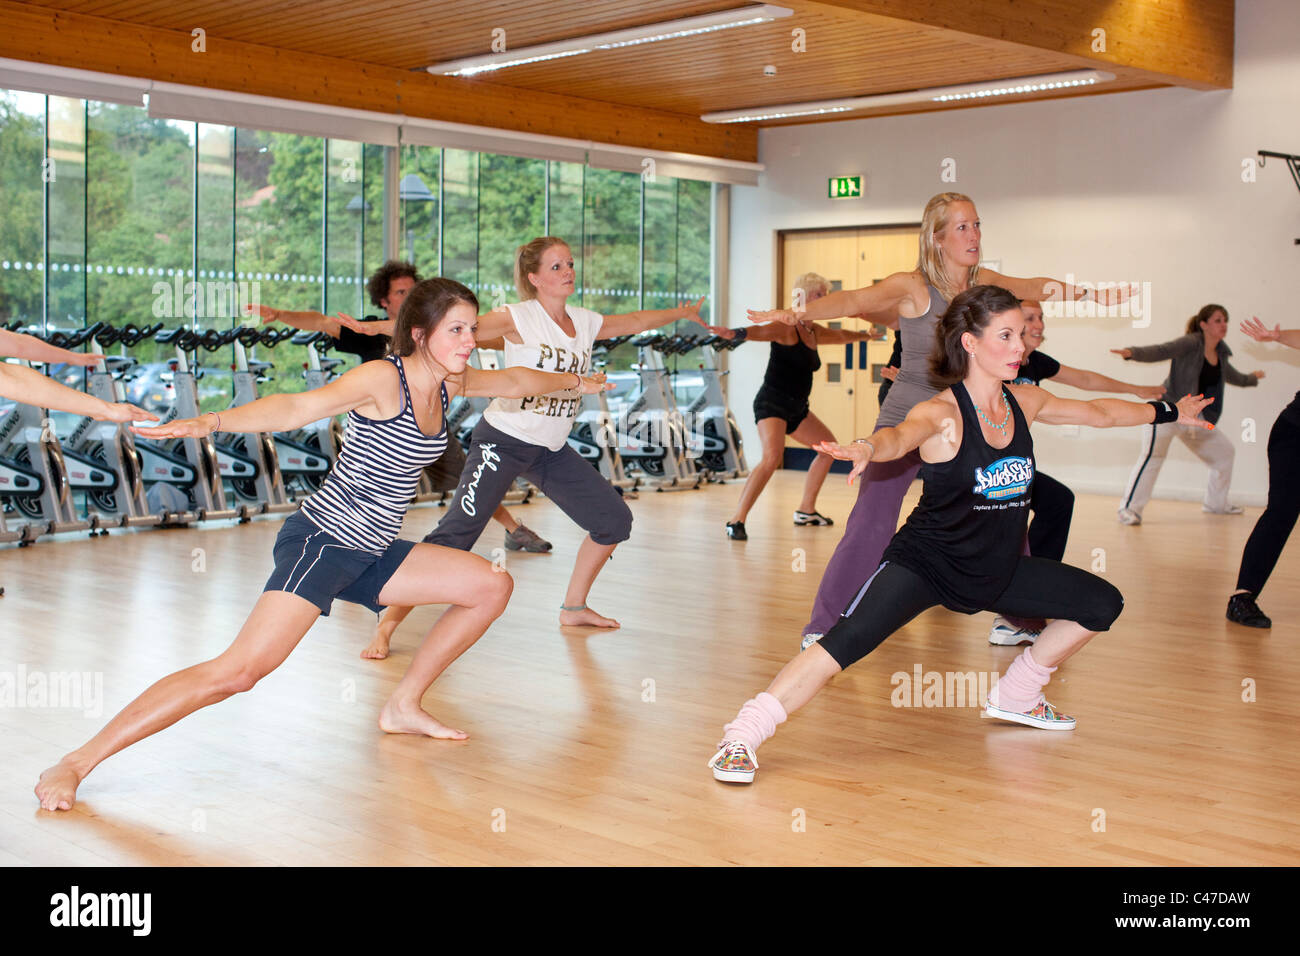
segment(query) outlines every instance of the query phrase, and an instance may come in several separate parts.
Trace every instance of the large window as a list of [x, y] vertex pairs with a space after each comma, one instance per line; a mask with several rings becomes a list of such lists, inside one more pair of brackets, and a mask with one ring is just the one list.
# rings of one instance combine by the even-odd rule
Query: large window
[[32, 94], [0, 92], [0, 193], [4, 198], [4, 211], [0, 218], [0, 323], [7, 325], [16, 322], [25, 327], [42, 325], [44, 310], [43, 198], [45, 181], [51, 174], [51, 167], [45, 161], [46, 120], [46, 97]]
[[[386, 256], [413, 261], [424, 276], [445, 275], [471, 286], [486, 308], [514, 299], [513, 256], [518, 245], [545, 233], [566, 239], [578, 259], [575, 303], [607, 314], [670, 308], [708, 292], [711, 188], [705, 183], [456, 149], [407, 145], [395, 149], [357, 142], [154, 118], [142, 107], [0, 90], [0, 184], [6, 207], [0, 222], [0, 320], [38, 332], [75, 329], [96, 322], [224, 330], [258, 320], [247, 313], [250, 304], [355, 316], [378, 313], [366, 291], [367, 278]], [[263, 390], [290, 391], [303, 388], [303, 348], [286, 342], [249, 357], [275, 363]], [[202, 407], [219, 408], [231, 400], [230, 349], [200, 353]], [[163, 367], [175, 352], [150, 342], [134, 349], [139, 362]], [[395, 193], [394, 247], [385, 249], [385, 198]], [[637, 356], [626, 347], [612, 357], [611, 368], [626, 368]], [[385, 176], [397, 179], [386, 192]]]

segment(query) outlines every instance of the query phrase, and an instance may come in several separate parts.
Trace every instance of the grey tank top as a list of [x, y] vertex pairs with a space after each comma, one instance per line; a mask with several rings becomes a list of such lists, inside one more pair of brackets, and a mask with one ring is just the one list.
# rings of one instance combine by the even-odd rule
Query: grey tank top
[[929, 360], [934, 344], [938, 318], [947, 307], [948, 303], [934, 286], [926, 284], [930, 295], [930, 306], [923, 315], [913, 318], [900, 317], [900, 330], [902, 346], [902, 359], [899, 374], [887, 394], [876, 423], [876, 428], [897, 426], [915, 405], [936, 395], [942, 389], [930, 381]]

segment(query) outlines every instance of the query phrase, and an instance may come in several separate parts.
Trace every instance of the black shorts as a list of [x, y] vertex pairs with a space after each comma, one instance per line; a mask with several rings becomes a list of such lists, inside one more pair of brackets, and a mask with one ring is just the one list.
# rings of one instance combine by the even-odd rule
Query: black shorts
[[275, 567], [263, 591], [282, 591], [302, 597], [318, 607], [323, 616], [328, 616], [334, 598], [362, 605], [378, 613], [385, 607], [377, 601], [379, 594], [414, 546], [415, 542], [397, 539], [380, 556], [348, 546], [325, 532], [299, 511], [285, 521], [274, 545]]
[[753, 410], [756, 422], [766, 418], [780, 418], [786, 420], [786, 434], [792, 434], [808, 415], [810, 410], [807, 403], [797, 404], [769, 389], [761, 388], [755, 398], [753, 404]]

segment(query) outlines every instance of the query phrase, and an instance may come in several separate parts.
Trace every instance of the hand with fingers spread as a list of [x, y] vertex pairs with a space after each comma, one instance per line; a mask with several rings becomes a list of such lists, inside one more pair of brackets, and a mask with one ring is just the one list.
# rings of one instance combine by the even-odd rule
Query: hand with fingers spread
[[1203, 408], [1211, 404], [1214, 399], [1202, 397], [1204, 395], [1193, 395], [1189, 394], [1175, 403], [1179, 413], [1178, 424], [1194, 426], [1212, 430], [1215, 425], [1198, 417]]
[[1279, 341], [1282, 336], [1282, 330], [1280, 324], [1271, 329], [1267, 328], [1256, 316], [1250, 319], [1242, 321], [1239, 327], [1242, 332], [1256, 341], [1265, 342]]
[[813, 446], [815, 451], [829, 455], [839, 460], [853, 461], [854, 465], [848, 477], [848, 482], [850, 486], [866, 469], [872, 458], [874, 447], [869, 441], [863, 440], [846, 445], [833, 442], [821, 442]]
[[706, 296], [702, 296], [693, 303], [684, 302], [679, 305], [680, 309], [685, 310], [682, 318], [693, 322], [711, 330], [711, 328], [698, 313], [705, 300]]

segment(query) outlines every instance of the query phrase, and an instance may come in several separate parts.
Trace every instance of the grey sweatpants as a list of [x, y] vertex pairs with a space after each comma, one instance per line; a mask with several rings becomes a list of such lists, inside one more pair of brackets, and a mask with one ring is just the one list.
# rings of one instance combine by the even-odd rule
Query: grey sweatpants
[[580, 527], [587, 531], [597, 544], [613, 545], [629, 538], [633, 516], [621, 496], [596, 469], [567, 444], [558, 451], [512, 438], [481, 419], [472, 436], [472, 443], [452, 503], [435, 529], [424, 537], [424, 541], [461, 550], [471, 550], [515, 479], [521, 474], [534, 484]]

